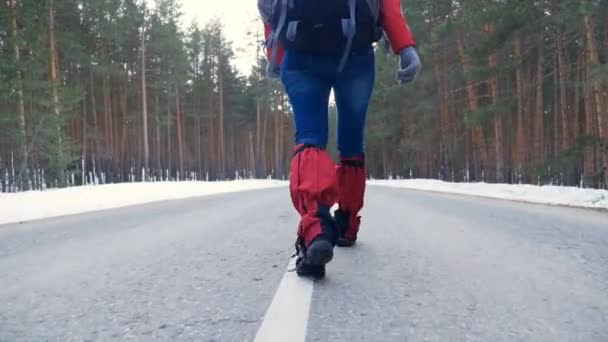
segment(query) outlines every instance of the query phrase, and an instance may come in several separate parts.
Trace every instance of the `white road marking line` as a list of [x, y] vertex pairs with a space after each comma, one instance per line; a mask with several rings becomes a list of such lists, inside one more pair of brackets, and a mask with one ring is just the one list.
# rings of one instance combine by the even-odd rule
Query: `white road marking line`
[[[306, 336], [311, 302], [313, 290], [313, 280], [298, 277], [296, 273], [287, 271], [285, 274], [273, 299], [266, 313], [263, 321], [254, 341], [259, 342], [305, 342]], [[295, 267], [295, 258], [293, 258], [287, 270], [293, 270]]]

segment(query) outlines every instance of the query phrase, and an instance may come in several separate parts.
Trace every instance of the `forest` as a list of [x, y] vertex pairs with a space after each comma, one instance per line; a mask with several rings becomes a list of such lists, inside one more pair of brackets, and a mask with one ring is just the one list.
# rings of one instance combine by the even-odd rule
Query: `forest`
[[[239, 49], [227, 39], [220, 18], [201, 26], [183, 27], [180, 2], [173, 0], [6, 0], [0, 2], [0, 191], [7, 192], [102, 183], [172, 180], [223, 180], [241, 178], [288, 178], [293, 144], [292, 113], [279, 81], [266, 78], [262, 33], [254, 30], [247, 39], [258, 54], [249, 74], [240, 73], [233, 62]], [[608, 0], [404, 0], [401, 4], [417, 42], [424, 68], [414, 84], [399, 87], [394, 77], [399, 60], [381, 42], [376, 45], [377, 72], [376, 87], [368, 117], [366, 161], [370, 178], [434, 178], [448, 181], [546, 184], [604, 188], [608, 187]], [[330, 109], [330, 127], [335, 127], [336, 110]]]

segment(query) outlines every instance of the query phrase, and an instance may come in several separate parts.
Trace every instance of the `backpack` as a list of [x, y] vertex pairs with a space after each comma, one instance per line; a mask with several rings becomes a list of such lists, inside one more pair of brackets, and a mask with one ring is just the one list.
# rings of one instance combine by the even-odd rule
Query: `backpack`
[[267, 47], [272, 48], [271, 62], [277, 63], [277, 51], [276, 47], [279, 41], [285, 49], [314, 54], [329, 55], [343, 54], [339, 66], [339, 71], [342, 70], [351, 51], [358, 48], [364, 48], [379, 40], [383, 33], [379, 24], [380, 0], [258, 0], [258, 8], [265, 22], [271, 25], [272, 31], [267, 42]]

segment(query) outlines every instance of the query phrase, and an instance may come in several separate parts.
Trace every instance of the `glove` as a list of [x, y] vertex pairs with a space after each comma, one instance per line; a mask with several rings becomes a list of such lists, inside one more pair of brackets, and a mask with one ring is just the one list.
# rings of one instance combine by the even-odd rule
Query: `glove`
[[273, 62], [269, 61], [266, 67], [266, 73], [268, 77], [273, 78], [278, 78], [280, 77], [281, 69], [281, 65]]
[[409, 47], [401, 50], [400, 55], [400, 64], [399, 69], [397, 72], [397, 79], [400, 84], [406, 84], [414, 81], [416, 77], [420, 71], [422, 67], [418, 54], [415, 47]]

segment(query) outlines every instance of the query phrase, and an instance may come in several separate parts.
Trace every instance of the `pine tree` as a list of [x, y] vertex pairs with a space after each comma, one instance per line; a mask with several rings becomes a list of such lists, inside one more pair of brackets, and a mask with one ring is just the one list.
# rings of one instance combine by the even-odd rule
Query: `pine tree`
[[[235, 68], [235, 52], [219, 19], [183, 30], [179, 0], [157, 0], [149, 9], [139, 0], [8, 0], [0, 3], [0, 180], [2, 191], [102, 182], [117, 182], [142, 179], [139, 169], [150, 179], [227, 179], [245, 175], [287, 177], [293, 139], [292, 114], [280, 82], [264, 77], [265, 59], [260, 31], [251, 34], [247, 41], [258, 48], [251, 74], [243, 76]], [[424, 67], [415, 84], [403, 87], [394, 82], [398, 58], [378, 44], [376, 48], [377, 77], [368, 120], [366, 161], [372, 177], [426, 177], [457, 181], [519, 182], [607, 187], [608, 181], [608, 22], [608, 3], [600, 0], [491, 1], [409, 0], [402, 3], [417, 41]], [[330, 109], [331, 121], [337, 114], [334, 107]]]

